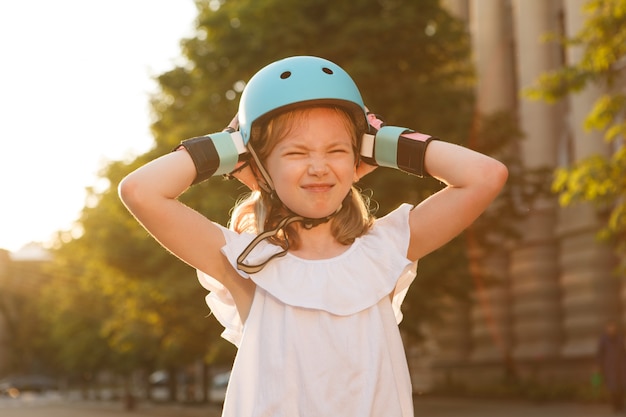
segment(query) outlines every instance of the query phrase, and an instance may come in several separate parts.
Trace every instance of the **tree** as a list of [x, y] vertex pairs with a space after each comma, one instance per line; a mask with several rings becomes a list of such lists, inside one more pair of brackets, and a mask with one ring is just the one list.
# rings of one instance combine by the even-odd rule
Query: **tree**
[[[56, 277], [45, 287], [43, 308], [47, 309], [53, 344], [59, 350], [59, 358], [67, 372], [95, 373], [105, 368], [126, 376], [136, 369], [143, 369], [148, 373], [158, 368], [175, 368], [203, 358], [212, 332], [217, 339], [217, 330], [206, 317], [207, 311], [197, 281], [188, 278], [194, 272], [158, 246], [124, 208], [117, 196], [115, 187], [111, 187], [101, 194], [91, 190], [78, 223], [82, 232], [76, 237], [61, 235], [55, 252], [53, 270]], [[126, 163], [110, 163], [103, 172], [103, 177], [116, 185], [128, 170]], [[70, 334], [77, 334], [72, 344], [66, 343]]]
[[604, 131], [604, 140], [611, 144], [613, 151], [609, 156], [593, 155], [557, 170], [552, 189], [560, 195], [560, 202], [564, 205], [585, 201], [593, 203], [603, 212], [607, 214], [605, 224], [598, 237], [612, 242], [621, 263], [619, 270], [622, 275], [626, 274], [626, 183], [626, 148], [623, 143], [626, 132], [626, 95], [624, 91], [624, 83], [626, 55], [626, 0], [593, 0], [587, 2], [584, 8], [587, 18], [580, 32], [571, 38], [564, 41], [565, 46], [582, 48], [583, 52], [581, 60], [549, 73], [544, 74], [537, 80], [537, 85], [527, 91], [528, 97], [550, 101], [555, 101], [580, 91], [590, 84], [600, 85], [605, 92], [595, 103], [585, 121], [585, 128]]
[[[73, 381], [79, 381], [84, 387], [100, 370], [111, 369], [115, 366], [112, 351], [109, 347], [105, 338], [101, 333], [101, 323], [105, 322], [111, 309], [99, 292], [89, 287], [97, 281], [89, 272], [89, 257], [77, 254], [74, 250], [80, 250], [80, 245], [73, 241], [63, 247], [63, 251], [72, 252], [73, 260], [68, 259], [61, 251], [57, 251], [53, 262], [49, 269], [50, 279], [42, 286], [39, 304], [39, 313], [48, 330], [47, 335], [47, 348], [54, 353], [57, 373]], [[79, 264], [75, 259], [82, 259]]]

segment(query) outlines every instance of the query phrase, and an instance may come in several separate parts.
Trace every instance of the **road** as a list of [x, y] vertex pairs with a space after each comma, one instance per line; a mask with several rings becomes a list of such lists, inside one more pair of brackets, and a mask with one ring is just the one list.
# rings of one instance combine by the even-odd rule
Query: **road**
[[[93, 401], [89, 402], [76, 400], [68, 401], [58, 396], [24, 396], [20, 399], [0, 398], [0, 416], [5, 417], [118, 417], [122, 416], [137, 417], [220, 417], [219, 407], [202, 405], [160, 405], [141, 403], [132, 411], [125, 411], [121, 403], [106, 401], [99, 402]], [[417, 397], [415, 403], [415, 417], [426, 417], [595, 417], [614, 416], [615, 414], [605, 405], [574, 404], [568, 403], [535, 404], [519, 401], [495, 401], [430, 397]]]
[[220, 406], [151, 403], [143, 402], [138, 403], [134, 410], [128, 412], [121, 401], [86, 401], [73, 398], [68, 398], [55, 393], [39, 394], [32, 394], [26, 393], [17, 398], [0, 397], [0, 417], [119, 417], [123, 416], [134, 417], [220, 417]]

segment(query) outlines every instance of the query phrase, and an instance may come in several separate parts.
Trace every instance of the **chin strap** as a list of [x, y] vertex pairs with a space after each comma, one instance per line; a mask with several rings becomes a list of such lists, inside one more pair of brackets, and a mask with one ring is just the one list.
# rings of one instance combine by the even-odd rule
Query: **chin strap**
[[252, 146], [248, 144], [247, 148], [251, 156], [254, 161], [259, 173], [264, 181], [257, 181], [258, 185], [265, 191], [270, 194], [274, 194], [274, 187], [273, 182], [269, 174], [260, 160]]
[[285, 233], [285, 239], [286, 247], [279, 252], [271, 256], [266, 260], [259, 264], [255, 265], [251, 265], [244, 263], [245, 260], [258, 244], [264, 240], [274, 236], [284, 229], [290, 224], [296, 222], [302, 222], [304, 228], [309, 229], [329, 221], [341, 210], [342, 204], [335, 212], [325, 217], [314, 219], [292, 214], [282, 219], [275, 228], [257, 235], [237, 258], [237, 265], [238, 269], [249, 274], [256, 273], [263, 269], [268, 262], [275, 258], [285, 256], [289, 248], [289, 242]]

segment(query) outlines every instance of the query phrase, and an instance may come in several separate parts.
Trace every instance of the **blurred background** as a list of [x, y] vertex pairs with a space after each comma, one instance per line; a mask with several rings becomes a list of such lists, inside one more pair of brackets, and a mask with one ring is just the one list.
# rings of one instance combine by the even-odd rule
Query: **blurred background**
[[[172, 149], [182, 139], [218, 131], [231, 120], [246, 82], [263, 65], [290, 55], [318, 55], [338, 63], [354, 77], [368, 107], [393, 125], [405, 126], [493, 155], [507, 164], [511, 176], [506, 188], [490, 209], [464, 235], [420, 261], [418, 276], [407, 296], [401, 325], [416, 394], [547, 400], [603, 401], [606, 397], [596, 363], [597, 343], [607, 322], [624, 323], [624, 264], [626, 247], [624, 117], [626, 110], [626, 0], [217, 0], [146, 2], [132, 15], [129, 2], [112, 2], [105, 13], [86, 3], [76, 10], [46, 6], [46, 14], [34, 7], [29, 13], [47, 23], [47, 34], [35, 18], [22, 25], [42, 43], [69, 22], [79, 22], [63, 41], [36, 48], [18, 34], [2, 41], [21, 54], [46, 54], [40, 66], [27, 68], [39, 77], [60, 66], [75, 82], [87, 72], [99, 78], [59, 85], [54, 77], [44, 79], [57, 88], [47, 96], [35, 80], [18, 83], [21, 102], [5, 99], [3, 127], [19, 119], [19, 137], [3, 135], [2, 174], [4, 235], [17, 229], [9, 225], [38, 223], [59, 201], [82, 200], [69, 225], [61, 222], [50, 238], [24, 234], [9, 241], [29, 243], [0, 250], [0, 396], [16, 399], [28, 391], [59, 391], [86, 398], [122, 398], [130, 408], [135, 400], [220, 404], [236, 349], [220, 337], [221, 328], [208, 309], [194, 272], [157, 245], [124, 209], [117, 196], [116, 185], [129, 171]], [[359, 185], [378, 203], [378, 215], [383, 215], [404, 201], [418, 202], [441, 187], [438, 182], [380, 168]], [[245, 190], [236, 182], [215, 178], [191, 189], [181, 199], [209, 217], [225, 225], [232, 205]], [[119, 111], [139, 90], [118, 88], [138, 73], [129, 63], [141, 55], [141, 103], [121, 112], [144, 123], [145, 131], [126, 129]], [[79, 107], [87, 107], [92, 121], [82, 128], [79, 113], [68, 112], [57, 97], [75, 94]], [[13, 85], [21, 60], [13, 59], [3, 83]], [[121, 33], [143, 35], [135, 42], [106, 43]], [[116, 99], [103, 110], [95, 105], [109, 90]], [[160, 45], [175, 42], [165, 65]], [[82, 65], [84, 56], [102, 57], [102, 64]], [[39, 112], [55, 115], [52, 123], [38, 123]], [[61, 192], [79, 174], [85, 182]], [[38, 196], [36, 202], [26, 204], [20, 193]], [[11, 5], [5, 5], [2, 19], [11, 19]], [[45, 184], [58, 170], [66, 175]], [[116, 57], [115, 71], [103, 64]], [[157, 50], [162, 55], [143, 55], [149, 50]], [[119, 140], [116, 150], [104, 146]]]

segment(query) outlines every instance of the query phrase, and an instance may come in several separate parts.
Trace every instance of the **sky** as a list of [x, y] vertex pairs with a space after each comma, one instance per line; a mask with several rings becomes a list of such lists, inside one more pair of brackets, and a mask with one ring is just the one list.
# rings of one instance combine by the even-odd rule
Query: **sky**
[[109, 0], [102, 2], [79, 0], [0, 1], [0, 248], [15, 252], [33, 241], [48, 245], [58, 230], [70, 230], [85, 204], [86, 187], [100, 187], [98, 172], [108, 161], [129, 159], [151, 148], [149, 96], [156, 91], [155, 77], [182, 62], [180, 40], [192, 36], [196, 11], [193, 0]]

